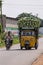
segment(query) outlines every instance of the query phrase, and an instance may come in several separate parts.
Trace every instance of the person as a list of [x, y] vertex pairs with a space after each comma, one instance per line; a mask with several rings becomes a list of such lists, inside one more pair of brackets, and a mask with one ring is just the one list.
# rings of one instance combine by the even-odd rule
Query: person
[[5, 41], [8, 37], [10, 40], [10, 42], [12, 46], [13, 40], [13, 38], [10, 31], [9, 30], [6, 36], [5, 37]]

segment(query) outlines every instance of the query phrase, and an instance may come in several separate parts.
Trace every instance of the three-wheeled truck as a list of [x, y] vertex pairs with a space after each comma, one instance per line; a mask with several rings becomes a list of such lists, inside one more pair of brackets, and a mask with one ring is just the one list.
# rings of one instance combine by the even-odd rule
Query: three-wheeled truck
[[18, 21], [19, 35], [20, 46], [21, 50], [22, 48], [29, 49], [33, 48], [37, 49], [38, 47], [38, 42], [37, 44], [38, 38], [38, 30], [40, 26], [40, 20], [36, 18], [30, 18], [26, 17], [21, 19]]
[[33, 48], [37, 49], [38, 47], [38, 41], [37, 43], [38, 39], [38, 28], [27, 28], [29, 29], [25, 28], [21, 28], [23, 29], [20, 29], [19, 34], [20, 46], [21, 50], [22, 48], [29, 49]]

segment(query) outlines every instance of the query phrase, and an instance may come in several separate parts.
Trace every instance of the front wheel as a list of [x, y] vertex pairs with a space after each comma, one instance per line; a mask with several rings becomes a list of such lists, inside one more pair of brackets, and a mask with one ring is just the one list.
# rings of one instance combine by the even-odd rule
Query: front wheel
[[8, 45], [6, 45], [6, 50], [9, 50], [10, 48], [10, 46]]
[[22, 50], [22, 48], [24, 47], [20, 46], [21, 50]]
[[31, 47], [29, 47], [29, 50], [31, 50]]
[[6, 46], [6, 50], [9, 50], [11, 48], [7, 47]]
[[27, 51], [29, 48], [29, 46], [27, 45], [25, 47]]
[[39, 48], [38, 47], [38, 43], [35, 44], [35, 49]]

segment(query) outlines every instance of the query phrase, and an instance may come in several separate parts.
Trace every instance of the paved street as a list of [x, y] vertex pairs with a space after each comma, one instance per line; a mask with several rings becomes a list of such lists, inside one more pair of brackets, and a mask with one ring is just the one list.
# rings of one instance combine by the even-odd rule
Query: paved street
[[43, 52], [43, 38], [41, 38], [38, 40], [39, 46], [37, 50], [34, 49], [30, 50], [20, 50], [20, 48], [19, 44], [12, 46], [10, 50], [8, 51], [7, 52], [5, 48], [0, 49], [0, 65], [31, 65], [36, 58]]

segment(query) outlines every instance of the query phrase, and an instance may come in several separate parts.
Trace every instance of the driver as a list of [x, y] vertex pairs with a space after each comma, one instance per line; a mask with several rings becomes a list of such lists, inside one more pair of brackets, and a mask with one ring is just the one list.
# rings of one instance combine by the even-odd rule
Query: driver
[[8, 37], [10, 40], [10, 42], [12, 46], [13, 38], [10, 31], [8, 31], [7, 36], [6, 34], [5, 41]]

